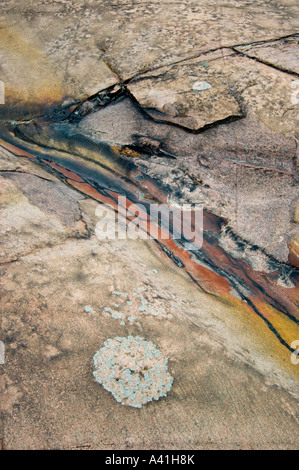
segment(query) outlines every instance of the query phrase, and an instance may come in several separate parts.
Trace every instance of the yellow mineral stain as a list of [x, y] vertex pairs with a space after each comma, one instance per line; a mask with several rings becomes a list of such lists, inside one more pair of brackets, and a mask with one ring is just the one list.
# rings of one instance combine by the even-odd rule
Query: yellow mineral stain
[[125, 147], [119, 152], [123, 155], [130, 157], [140, 158], [141, 157], [140, 153], [137, 152], [133, 150], [128, 147]]
[[5, 85], [5, 107], [15, 107], [19, 110], [23, 108], [29, 115], [31, 108], [45, 107], [62, 101], [63, 93], [62, 77], [53, 63], [51, 63], [43, 50], [43, 45], [38, 37], [34, 37], [34, 33], [26, 27], [26, 23], [16, 25], [0, 24], [1, 64], [1, 79]]
[[[284, 346], [261, 318], [253, 311], [249, 305], [238, 299], [233, 299], [229, 296], [224, 295], [220, 298], [231, 305], [227, 309], [227, 316], [220, 315], [222, 319], [233, 335], [244, 338], [247, 344], [251, 344], [253, 349], [266, 364], [270, 361], [276, 363], [278, 368], [282, 368], [291, 380], [297, 383], [299, 380], [299, 369], [298, 365], [294, 365], [291, 360], [291, 352]], [[299, 326], [282, 313], [278, 311], [264, 302], [255, 302], [255, 304], [264, 317], [268, 319], [283, 339], [290, 345], [295, 339], [299, 339]]]
[[280, 335], [290, 346], [293, 341], [299, 338], [299, 327], [296, 323], [283, 313], [277, 310], [269, 304], [263, 303], [259, 303], [257, 306], [266, 319], [267, 318], [276, 330]]
[[291, 241], [289, 244], [289, 262], [294, 265], [294, 266], [299, 267], [299, 236], [298, 236], [292, 240]]

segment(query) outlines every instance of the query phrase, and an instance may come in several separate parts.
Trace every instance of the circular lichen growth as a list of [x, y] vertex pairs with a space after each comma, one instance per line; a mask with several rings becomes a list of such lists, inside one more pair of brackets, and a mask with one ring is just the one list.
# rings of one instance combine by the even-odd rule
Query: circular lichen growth
[[173, 381], [173, 379], [168, 371], [167, 366], [168, 359], [162, 354], [152, 342], [146, 341], [141, 337], [127, 336], [129, 337], [117, 337], [107, 340], [104, 345], [93, 357], [94, 363], [96, 369], [93, 374], [97, 382], [103, 385], [105, 389], [112, 393], [115, 399], [124, 405], [140, 408], [145, 404], [153, 400], [157, 400], [165, 395], [170, 391]]

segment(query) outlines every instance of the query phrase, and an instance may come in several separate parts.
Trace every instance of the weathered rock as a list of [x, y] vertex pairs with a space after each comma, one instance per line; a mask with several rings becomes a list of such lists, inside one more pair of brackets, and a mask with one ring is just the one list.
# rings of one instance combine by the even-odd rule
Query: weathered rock
[[[6, 151], [0, 154], [0, 177], [1, 183], [0, 187], [1, 237], [1, 262], [7, 262], [18, 258], [18, 257], [42, 247], [60, 243], [70, 237], [84, 237], [88, 235], [85, 223], [81, 219], [81, 215], [77, 201], [82, 197], [67, 188], [57, 180], [53, 181], [53, 176], [29, 162], [25, 163], [22, 159], [13, 156]], [[35, 166], [35, 172], [29, 173]], [[8, 163], [11, 158], [11, 164]]]
[[[236, 94], [240, 96], [248, 110], [252, 112], [258, 120], [265, 124], [270, 129], [280, 134], [292, 135], [298, 133], [298, 115], [297, 108], [293, 102], [294, 87], [293, 89], [294, 76], [268, 66], [246, 57], [236, 56], [224, 58], [225, 64], [229, 71], [229, 79]], [[223, 64], [219, 61], [217, 65], [222, 70]]]
[[293, 35], [295, 36], [262, 44], [238, 46], [235, 49], [250, 57], [255, 58], [267, 64], [272, 65], [277, 68], [286, 71], [299, 74], [299, 49], [298, 45], [299, 39], [299, 35]]
[[298, 189], [294, 179], [295, 174], [294, 161], [296, 153], [296, 143], [294, 138], [281, 135], [270, 130], [250, 113], [246, 118], [207, 130], [197, 135], [173, 126], [149, 121], [140, 112], [129, 100], [125, 100], [82, 119], [78, 129], [95, 140], [104, 139], [112, 144], [142, 146], [145, 137], [155, 139], [168, 154], [176, 156], [176, 160], [161, 156], [134, 161], [141, 169], [161, 182], [174, 200], [182, 202], [202, 203], [209, 210], [225, 218], [236, 233], [246, 240], [263, 248], [270, 254], [283, 261], [288, 260], [288, 241], [291, 228], [293, 207], [298, 198]]
[[151, 1], [144, 4], [137, 1], [133, 2], [113, 2], [113, 6], [106, 8], [106, 19], [111, 19], [113, 13], [118, 26], [105, 42], [105, 57], [111, 65], [120, 75], [122, 79], [128, 79], [135, 75], [159, 66], [172, 64], [182, 59], [196, 56], [200, 54], [220, 47], [247, 44], [257, 41], [267, 40], [289, 35], [297, 31], [296, 13], [297, 9], [295, 1], [280, 3], [263, 1], [254, 5], [244, 0], [237, 2], [232, 1], [219, 3], [217, 0], [206, 2], [165, 2]]
[[19, 173], [27, 174], [39, 177], [45, 180], [52, 181], [58, 181], [55, 177], [41, 167], [31, 162], [26, 158], [18, 157], [14, 155], [8, 150], [1, 146], [0, 142], [0, 172], [13, 172], [15, 171]]
[[[294, 101], [295, 83], [293, 76], [272, 68], [246, 57], [224, 51], [202, 55], [196, 60], [183, 62], [172, 67], [166, 67], [140, 76], [129, 83], [128, 87], [140, 105], [156, 120], [176, 123], [193, 130], [197, 130], [207, 124], [215, 123], [230, 117], [241, 117], [242, 113], [235, 97], [243, 104], [244, 111], [251, 112], [268, 127], [276, 132], [285, 134], [296, 133], [299, 127], [298, 114]], [[202, 81], [213, 86], [200, 91], [196, 89]]]
[[299, 236], [296, 237], [298, 238], [294, 238], [289, 244], [289, 255], [288, 259], [290, 263], [299, 268]]
[[230, 118], [241, 117], [243, 113], [229, 86], [227, 75], [220, 70], [214, 71], [213, 62], [222, 55], [214, 53], [204, 57], [205, 60], [211, 60], [210, 65], [206, 66], [202, 58], [159, 69], [139, 76], [130, 82], [127, 87], [143, 109], [156, 120], [174, 123], [186, 128], [196, 131], [210, 124]]
[[110, 70], [106, 63], [101, 58], [102, 54], [93, 43], [87, 40], [83, 51], [79, 44], [80, 39], [73, 30], [73, 36], [68, 36], [69, 32], [67, 25], [62, 26], [60, 18], [53, 19], [55, 24], [54, 30], [50, 30], [52, 34], [62, 33], [64, 38], [53, 37], [51, 42], [43, 41], [42, 37], [45, 31], [44, 17], [39, 25], [42, 30], [39, 34], [31, 21], [27, 22], [24, 18], [20, 18], [16, 15], [8, 18], [7, 22], [0, 30], [1, 51], [0, 55], [1, 67], [1, 79], [5, 86], [5, 106], [0, 106], [0, 118], [15, 118], [29, 117], [39, 114], [43, 114], [48, 110], [64, 103], [84, 100], [101, 90], [113, 85], [119, 81], [118, 76]]
[[[121, 448], [235, 448], [239, 447], [260, 448], [294, 448], [293, 431], [295, 421], [296, 367], [290, 360], [290, 355], [260, 318], [242, 307], [239, 300], [234, 306], [198, 290], [187, 275], [147, 242], [127, 240], [101, 242], [94, 237], [89, 240], [68, 240], [64, 245], [43, 249], [1, 268], [2, 308], [4, 312], [2, 326], [3, 336], [6, 346], [5, 372], [10, 388], [5, 394], [10, 396], [5, 412], [4, 448], [25, 449], [71, 448], [85, 444], [94, 449]], [[92, 358], [107, 338], [116, 336], [140, 335], [141, 331], [146, 340], [154, 342], [169, 359], [169, 371], [174, 378], [174, 384], [167, 398], [145, 406], [142, 413], [116, 403], [112, 396], [94, 381]], [[160, 301], [173, 312], [173, 318], [161, 320], [150, 315], [140, 316], [137, 323], [121, 326], [119, 320], [103, 315], [103, 307], [113, 301], [113, 291], [132, 292], [138, 287], [148, 287], [157, 293], [166, 291], [170, 299]], [[160, 436], [156, 434], [156, 422], [152, 415], [159, 416]], [[93, 312], [84, 312], [85, 304], [93, 308]], [[254, 407], [254, 416], [251, 407], [244, 407], [245, 402]]]
[[[1, 339], [5, 344], [5, 362], [0, 371], [0, 449], [97, 449], [298, 448], [295, 432], [298, 391], [298, 369], [292, 352], [298, 339], [298, 258], [298, 210], [294, 212], [298, 199], [298, 147], [295, 137], [298, 131], [298, 83], [294, 61], [297, 45], [295, 0], [250, 2], [189, 1], [65, 0], [1, 0], [1, 59], [0, 78], [5, 86], [5, 104], [0, 104], [1, 138], [13, 142], [15, 147], [0, 139], [1, 295]], [[128, 200], [204, 203], [204, 240], [200, 251], [188, 252], [173, 241], [109, 240], [98, 239], [99, 201], [115, 206], [116, 194], [128, 194]], [[163, 358], [169, 358], [168, 369], [175, 382], [166, 397], [139, 410], [123, 406], [94, 381], [92, 358], [107, 338], [143, 337], [146, 344], [156, 344]], [[166, 390], [155, 388], [165, 368], [154, 379], [145, 397], [159, 397]], [[136, 400], [123, 387], [116, 396], [138, 406], [149, 400]], [[128, 350], [138, 356], [136, 370], [146, 376], [148, 363], [139, 363], [140, 350]], [[16, 124], [17, 119], [36, 115], [44, 116]], [[120, 100], [127, 86], [132, 95]], [[130, 366], [131, 355], [120, 366]]]
[[189, 58], [219, 47], [235, 46], [290, 35], [296, 31], [296, 1], [279, 3], [263, 1], [253, 5], [244, 0], [219, 4], [218, 0], [197, 3], [193, 2], [128, 2], [95, 0], [70, 2], [65, 1], [39, 0], [33, 4], [23, 0], [3, 0], [0, 7], [3, 25], [1, 29], [1, 79], [6, 85], [8, 107], [0, 109], [2, 114], [15, 117], [44, 113], [47, 106], [56, 105], [64, 100], [81, 100], [118, 81], [117, 73], [123, 81], [151, 68], [171, 64], [185, 58]]

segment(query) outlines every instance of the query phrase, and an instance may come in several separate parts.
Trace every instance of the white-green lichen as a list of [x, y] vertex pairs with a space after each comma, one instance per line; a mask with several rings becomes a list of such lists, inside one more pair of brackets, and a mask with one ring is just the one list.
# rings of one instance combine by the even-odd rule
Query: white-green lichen
[[115, 399], [124, 405], [140, 408], [145, 404], [153, 400], [158, 400], [162, 397], [165, 397], [172, 387], [173, 377], [169, 374], [167, 365], [168, 360], [152, 342], [146, 341], [141, 337], [127, 336], [129, 337], [117, 337], [107, 340], [104, 345], [93, 357], [94, 363], [96, 369], [93, 374], [97, 382], [101, 384], [107, 391], [111, 392]]
[[141, 319], [142, 316], [152, 316], [160, 320], [163, 319], [170, 319], [172, 316], [170, 312], [169, 304], [159, 297], [152, 288], [151, 286], [146, 285], [144, 286], [138, 286], [135, 291], [129, 293], [117, 291], [112, 292], [112, 296], [118, 296], [117, 303], [115, 303], [115, 299], [113, 299], [110, 307], [106, 306], [103, 310], [104, 315], [109, 316], [116, 320], [121, 320], [120, 325], [125, 326], [127, 322], [132, 323], [136, 322]]
[[94, 309], [92, 307], [88, 306], [84, 306], [84, 310], [86, 313], [90, 313], [93, 312]]

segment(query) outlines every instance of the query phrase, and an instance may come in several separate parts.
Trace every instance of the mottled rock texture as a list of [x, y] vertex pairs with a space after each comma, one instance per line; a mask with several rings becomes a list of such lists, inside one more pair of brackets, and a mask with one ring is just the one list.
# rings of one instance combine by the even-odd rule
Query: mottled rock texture
[[10, 104], [30, 114], [40, 106], [59, 103], [63, 99], [81, 100], [116, 82], [118, 75], [123, 81], [142, 71], [169, 64], [221, 47], [243, 45], [293, 34], [298, 26], [298, 7], [296, 1], [265, 1], [254, 3], [243, 0], [238, 2], [231, 0], [223, 2], [218, 0], [194, 2], [153, 1], [139, 2], [91, 0], [60, 1], [44, 0], [29, 3], [25, 0], [3, 0], [1, 4], [1, 39], [2, 75], [7, 83], [7, 98]]
[[[298, 316], [299, 217], [298, 212], [298, 2], [293, 0], [249, 2], [244, 0], [172, 1], [84, 0], [2, 0], [0, 7], [0, 79], [4, 85], [5, 104], [0, 104], [0, 211], [1, 340], [5, 345], [5, 364], [0, 366], [0, 448], [11, 449], [298, 449], [298, 364], [293, 360], [294, 342], [299, 339]], [[134, 202], [202, 203], [204, 207], [204, 241], [201, 249], [190, 253], [171, 240], [100, 240], [97, 236], [98, 204], [112, 216], [119, 193]], [[140, 347], [153, 343], [160, 352], [166, 385], [158, 390], [154, 379], [144, 397], [121, 394], [113, 382], [104, 389], [94, 380], [93, 355], [113, 338], [137, 338]], [[133, 365], [144, 377], [150, 365], [137, 361]], [[144, 405], [142, 410], [118, 403], [109, 391], [127, 404]], [[119, 373], [130, 364], [130, 357], [121, 357]], [[106, 375], [97, 377], [104, 384]]]
[[298, 48], [299, 34], [294, 35], [294, 36], [287, 38], [270, 42], [243, 46], [237, 46], [235, 49], [243, 54], [256, 59], [269, 65], [295, 75], [295, 74], [299, 74], [299, 57]]
[[212, 123], [234, 117], [242, 117], [242, 111], [230, 88], [227, 76], [221, 71], [213, 71], [209, 63], [200, 59], [192, 60], [172, 66], [161, 68], [139, 76], [128, 83], [128, 88], [136, 100], [154, 120], [170, 122], [192, 130], [196, 131]]

